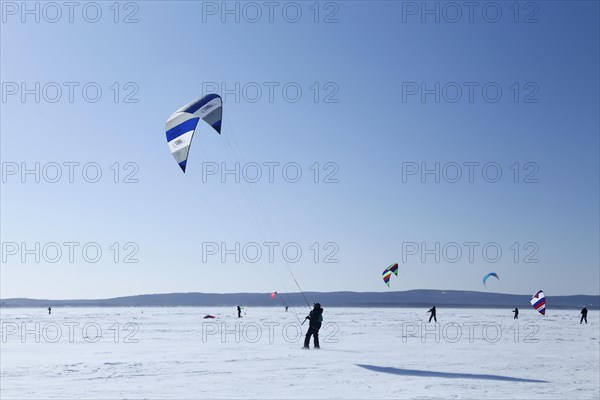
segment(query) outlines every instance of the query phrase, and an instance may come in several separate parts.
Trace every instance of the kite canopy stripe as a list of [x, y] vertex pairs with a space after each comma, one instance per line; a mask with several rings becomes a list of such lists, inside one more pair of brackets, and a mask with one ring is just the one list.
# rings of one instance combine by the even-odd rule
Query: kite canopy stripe
[[220, 134], [221, 133], [222, 111], [222, 100], [220, 96], [216, 94], [210, 94], [201, 98], [194, 100], [173, 113], [168, 119], [165, 127], [167, 141], [170, 149], [175, 159], [182, 170], [185, 174], [188, 156], [193, 136], [199, 122], [200, 118]]
[[398, 274], [398, 263], [396, 263], [389, 266], [389, 267], [384, 270], [384, 274], [387, 271], [389, 271], [393, 273], [397, 276]]
[[545, 316], [546, 302], [544, 291], [540, 290], [535, 294], [533, 295], [530, 301], [533, 308], [539, 312], [541, 314]]
[[388, 287], [390, 286], [389, 281], [392, 274], [392, 272], [390, 271], [384, 271], [383, 275], [383, 279], [385, 283], [386, 283]]

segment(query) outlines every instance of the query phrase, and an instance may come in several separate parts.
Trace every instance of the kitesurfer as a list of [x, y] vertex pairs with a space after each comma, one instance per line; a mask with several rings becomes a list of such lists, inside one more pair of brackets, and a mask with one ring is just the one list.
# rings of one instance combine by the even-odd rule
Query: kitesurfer
[[288, 312], [288, 306], [285, 306], [285, 312]]
[[48, 314], [51, 315], [51, 307], [48, 307]]
[[581, 314], [580, 324], [585, 320], [586, 325], [587, 323], [587, 315], [588, 311], [586, 307], [585, 307], [581, 310], [580, 314]]
[[237, 308], [238, 318], [239, 318], [243, 317], [241, 315], [241, 308], [238, 304]]
[[431, 321], [433, 318], [435, 322], [437, 322], [436, 313], [436, 307], [434, 306], [426, 313], [431, 313], [431, 315], [428, 322], [432, 322]]
[[318, 333], [321, 327], [323, 319], [322, 315], [323, 309], [319, 303], [315, 303], [313, 309], [305, 319], [309, 319], [309, 328], [306, 334], [304, 344], [304, 349], [309, 349], [309, 344], [311, 336], [315, 337], [314, 338], [314, 348], [319, 350], [320, 346], [319, 341], [319, 337]]
[[514, 307], [516, 308], [512, 311], [515, 315], [514, 314], [514, 319], [518, 319], [518, 317], [519, 311], [517, 307]]

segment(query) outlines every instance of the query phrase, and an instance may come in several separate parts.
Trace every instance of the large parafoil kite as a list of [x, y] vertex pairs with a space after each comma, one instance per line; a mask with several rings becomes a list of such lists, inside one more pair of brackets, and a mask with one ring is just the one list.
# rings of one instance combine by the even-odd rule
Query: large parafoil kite
[[533, 295], [530, 301], [533, 308], [539, 312], [541, 314], [545, 316], [546, 302], [544, 291], [540, 290], [535, 294]]
[[483, 277], [482, 281], [484, 285], [485, 286], [486, 286], [486, 282], [488, 279], [488, 278], [492, 276], [498, 279], [499, 280], [498, 274], [494, 272], [490, 272]]
[[388, 287], [390, 287], [390, 283], [389, 283], [392, 273], [398, 276], [398, 263], [396, 263], [391, 265], [382, 272], [384, 282], [386, 283]]
[[207, 123], [220, 134], [221, 132], [222, 110], [222, 100], [220, 96], [216, 94], [210, 94], [195, 100], [176, 111], [168, 118], [166, 125], [166, 136], [169, 147], [175, 159], [182, 170], [185, 174], [188, 155], [194, 132], [200, 119], [204, 120]]

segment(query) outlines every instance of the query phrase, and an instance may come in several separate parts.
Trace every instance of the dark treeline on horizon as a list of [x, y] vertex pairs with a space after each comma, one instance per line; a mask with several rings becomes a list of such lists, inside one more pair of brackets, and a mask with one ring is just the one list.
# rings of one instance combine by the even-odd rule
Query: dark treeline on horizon
[[[310, 303], [319, 302], [326, 307], [424, 307], [432, 305], [460, 308], [482, 308], [529, 307], [531, 295], [521, 295], [467, 291], [412, 290], [399, 292], [305, 292], [304, 295]], [[0, 300], [0, 307], [41, 307], [50, 305], [54, 307], [134, 307], [221, 306], [226, 307], [239, 305], [267, 307], [282, 307], [289, 305], [296, 307], [306, 307], [307, 305], [301, 293], [279, 293], [275, 299], [271, 299], [270, 293], [238, 293], [224, 294], [202, 293], [172, 293], [168, 294], [153, 294], [119, 297], [106, 299], [74, 300], [58, 300], [17, 298]], [[585, 306], [591, 309], [598, 309], [600, 305], [600, 296], [588, 295], [548, 296], [548, 307], [556, 309], [576, 309]]]

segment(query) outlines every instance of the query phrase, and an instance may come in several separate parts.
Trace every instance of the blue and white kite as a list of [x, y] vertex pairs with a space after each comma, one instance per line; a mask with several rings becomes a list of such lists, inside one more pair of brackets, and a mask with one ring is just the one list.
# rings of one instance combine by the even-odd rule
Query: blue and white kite
[[166, 136], [170, 150], [181, 169], [185, 174], [188, 155], [194, 132], [200, 119], [204, 120], [207, 123], [220, 134], [221, 132], [222, 110], [222, 100], [220, 96], [216, 94], [209, 94], [190, 103], [184, 106], [172, 114], [168, 119], [166, 125]]

